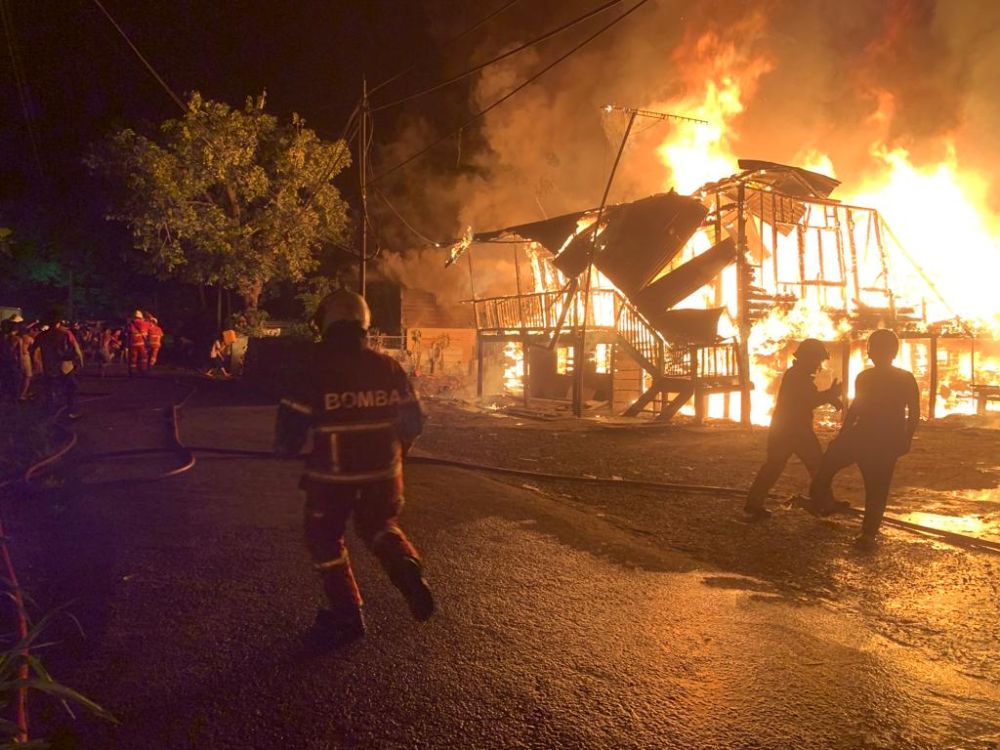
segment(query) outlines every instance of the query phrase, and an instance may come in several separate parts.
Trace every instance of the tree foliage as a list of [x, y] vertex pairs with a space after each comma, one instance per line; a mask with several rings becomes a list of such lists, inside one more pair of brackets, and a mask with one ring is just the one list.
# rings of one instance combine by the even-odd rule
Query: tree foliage
[[184, 118], [164, 121], [156, 138], [149, 138], [130, 129], [121, 130], [89, 155], [86, 162], [94, 171], [108, 176], [116, 187], [114, 205], [107, 218], [125, 223], [131, 230], [135, 246], [148, 254], [151, 269], [157, 274], [199, 284], [217, 284], [242, 294], [250, 308], [255, 308], [266, 283], [283, 279], [298, 281], [317, 266], [317, 257], [324, 247], [343, 244], [348, 234], [347, 206], [332, 180], [350, 164], [350, 153], [345, 142], [324, 142], [295, 114], [286, 125], [264, 112], [264, 98], [248, 99], [242, 110], [203, 98], [196, 92], [190, 96]]

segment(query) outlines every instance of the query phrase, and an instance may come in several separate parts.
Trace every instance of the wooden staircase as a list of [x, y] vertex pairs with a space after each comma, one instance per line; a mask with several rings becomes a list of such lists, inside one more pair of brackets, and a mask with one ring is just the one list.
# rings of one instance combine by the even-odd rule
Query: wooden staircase
[[668, 421], [695, 395], [695, 377], [689, 347], [673, 347], [626, 298], [616, 292], [616, 325], [617, 342], [652, 378], [651, 386], [622, 413], [626, 416], [636, 416], [661, 394], [666, 400], [656, 419], [660, 421]]
[[[708, 346], [672, 345], [625, 296], [615, 289], [591, 289], [587, 314], [587, 335], [601, 333], [606, 341], [611, 337], [616, 345], [648, 375], [649, 386], [622, 413], [627, 416], [636, 416], [662, 395], [664, 402], [655, 419], [667, 422], [687, 403], [701, 393], [730, 389], [735, 376], [735, 356], [731, 344], [724, 343]], [[557, 291], [474, 300], [475, 316], [479, 333], [485, 339], [549, 341], [557, 334], [571, 337], [579, 332], [584, 308], [582, 292], [578, 290], [572, 297]]]

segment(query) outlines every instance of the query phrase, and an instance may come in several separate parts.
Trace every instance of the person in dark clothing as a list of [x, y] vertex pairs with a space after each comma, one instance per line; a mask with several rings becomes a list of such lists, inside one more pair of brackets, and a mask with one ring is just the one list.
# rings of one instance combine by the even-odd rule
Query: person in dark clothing
[[8, 396], [12, 402], [18, 400], [21, 345], [21, 340], [18, 329], [19, 322], [15, 322], [15, 317], [14, 316], [0, 323], [0, 400], [6, 400]]
[[793, 454], [799, 457], [812, 478], [819, 467], [823, 451], [813, 428], [813, 410], [823, 404], [830, 404], [842, 409], [839, 380], [834, 379], [830, 387], [820, 392], [813, 379], [829, 355], [823, 343], [815, 339], [805, 339], [798, 346], [793, 356], [795, 360], [782, 378], [768, 434], [766, 459], [750, 487], [744, 510], [748, 515], [762, 519], [770, 516], [770, 511], [763, 507], [769, 492], [782, 473], [789, 459]]
[[423, 413], [410, 381], [396, 360], [367, 348], [370, 313], [363, 297], [341, 289], [325, 298], [316, 317], [324, 339], [307, 359], [310, 369], [301, 385], [280, 402], [276, 431], [276, 450], [279, 455], [297, 456], [310, 432], [312, 447], [299, 486], [305, 493], [305, 533], [307, 547], [323, 585], [329, 607], [318, 612], [315, 625], [307, 635], [307, 644], [318, 650], [334, 648], [364, 636], [361, 596], [351, 566], [344, 538], [347, 521], [353, 515], [359, 536], [380, 562], [392, 583], [401, 591], [415, 619], [426, 621], [434, 611], [434, 601], [423, 575], [420, 557], [398, 523], [403, 504], [402, 459], [422, 429]]
[[870, 548], [875, 544], [884, 513], [896, 461], [908, 452], [920, 419], [919, 388], [913, 374], [891, 364], [899, 349], [898, 337], [891, 331], [880, 328], [870, 336], [867, 345], [868, 355], [874, 366], [860, 373], [855, 380], [855, 399], [849, 409], [839, 435], [831, 442], [810, 487], [811, 511], [818, 515], [826, 515], [833, 509], [832, 480], [841, 469], [856, 463], [861, 471], [865, 490], [865, 511], [861, 534], [856, 541], [861, 547]]
[[67, 416], [72, 419], [78, 418], [75, 407], [78, 385], [76, 381], [76, 373], [83, 368], [83, 355], [78, 342], [71, 330], [63, 325], [60, 313], [54, 311], [47, 316], [49, 327], [36, 337], [30, 348], [31, 356], [40, 351], [43, 367], [43, 386], [50, 411], [56, 411], [61, 396], [65, 403]]

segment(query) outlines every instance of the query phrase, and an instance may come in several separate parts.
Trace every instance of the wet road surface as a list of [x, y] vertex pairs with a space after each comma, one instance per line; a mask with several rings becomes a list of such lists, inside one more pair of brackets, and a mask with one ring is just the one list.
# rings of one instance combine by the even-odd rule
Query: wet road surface
[[[59, 678], [109, 707], [121, 721], [116, 728], [82, 716], [73, 726], [84, 748], [908, 748], [988, 748], [1000, 741], [1000, 690], [991, 675], [968, 668], [945, 631], [916, 645], [888, 637], [873, 623], [885, 613], [858, 606], [855, 600], [787, 585], [791, 575], [746, 575], [747, 565], [715, 565], [665, 542], [664, 516], [631, 520], [555, 491], [536, 491], [464, 471], [420, 466], [408, 469], [408, 504], [403, 523], [423, 552], [441, 610], [426, 626], [410, 621], [399, 597], [356, 541], [354, 559], [367, 602], [368, 638], [340, 652], [317, 658], [303, 655], [297, 639], [321, 601], [300, 541], [300, 507], [294, 462], [203, 457], [193, 471], [165, 483], [90, 489], [37, 504], [16, 519], [15, 546], [27, 585], [42, 605], [73, 603], [87, 637], [77, 637], [66, 621], [55, 626], [63, 642], [48, 657]], [[271, 407], [219, 403], [223, 397], [206, 388], [184, 411], [183, 436], [186, 444], [266, 450], [270, 443]], [[138, 425], [156, 431], [135, 413], [177, 393], [166, 381], [119, 383], [114, 413], [88, 413], [80, 431], [104, 451]], [[780, 543], [781, 524], [770, 530], [728, 525], [720, 507], [700, 499], [704, 512], [718, 515], [716, 544], [729, 547], [739, 531], [754, 545]], [[879, 600], [905, 621], [910, 600]], [[39, 718], [49, 726], [63, 722], [54, 711]], [[948, 598], [946, 582], [925, 596]]]

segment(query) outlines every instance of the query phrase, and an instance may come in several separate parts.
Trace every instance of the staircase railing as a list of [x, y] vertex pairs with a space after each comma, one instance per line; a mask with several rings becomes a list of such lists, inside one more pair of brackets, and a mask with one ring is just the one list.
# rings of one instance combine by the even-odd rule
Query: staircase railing
[[661, 334], [654, 329], [629, 300], [616, 292], [615, 331], [641, 359], [647, 370], [656, 375], [664, 374], [664, 357], [669, 348]]
[[[645, 369], [655, 376], [691, 377], [696, 371], [702, 377], [735, 376], [736, 358], [732, 343], [706, 347], [671, 346], [628, 299], [614, 289], [591, 289], [587, 315], [587, 325], [590, 330], [613, 330]], [[568, 331], [578, 327], [583, 315], [583, 294], [579, 291], [569, 299], [560, 290], [480, 299], [473, 302], [478, 330], [551, 334], [562, 316], [562, 327]], [[566, 305], [570, 308], [561, 316]]]

